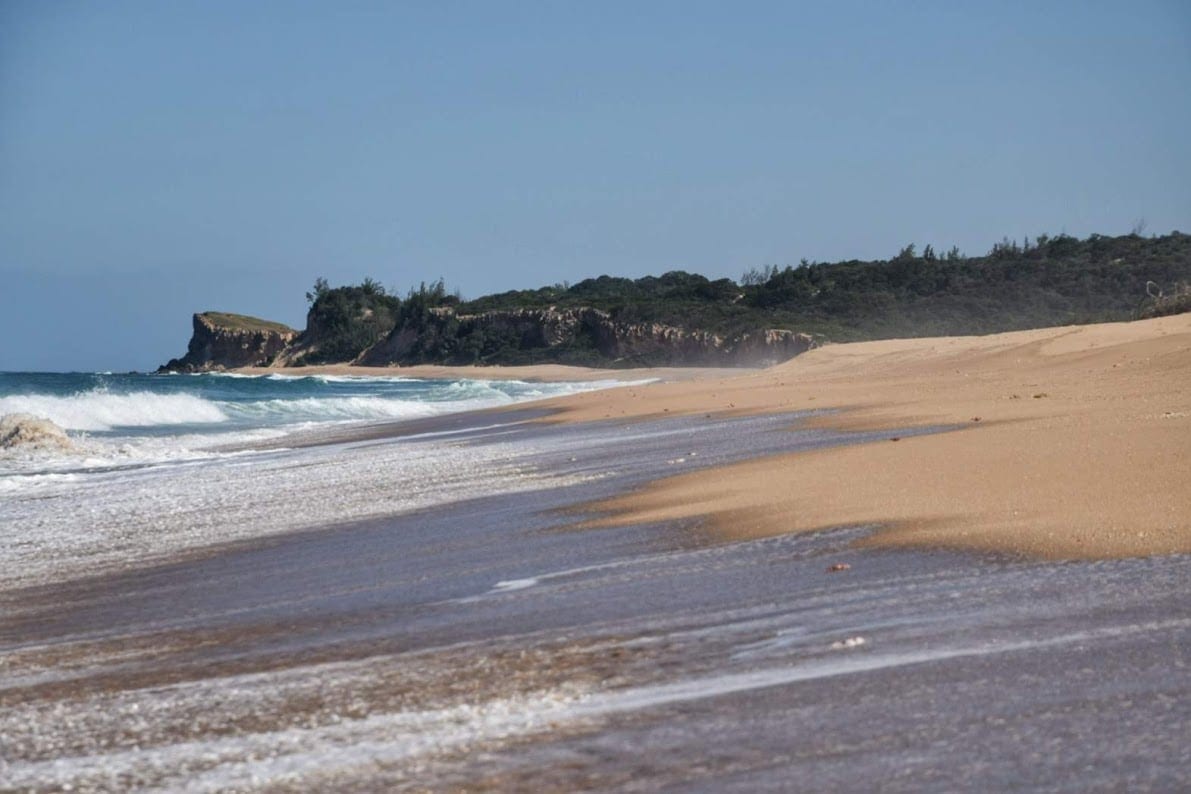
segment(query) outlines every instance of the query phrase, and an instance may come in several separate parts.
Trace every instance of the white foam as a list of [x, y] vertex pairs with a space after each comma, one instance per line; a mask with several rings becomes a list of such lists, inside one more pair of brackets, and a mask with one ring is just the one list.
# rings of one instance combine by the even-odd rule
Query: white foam
[[[175, 791], [210, 792], [256, 788], [262, 784], [315, 779], [342, 770], [365, 768], [379, 759], [391, 762], [439, 753], [479, 741], [519, 736], [549, 730], [552, 715], [561, 714], [581, 696], [578, 690], [566, 688], [493, 700], [480, 704], [460, 704], [443, 708], [375, 715], [353, 720], [334, 719], [331, 724], [310, 728], [300, 727], [252, 735], [185, 742], [92, 755], [68, 756], [10, 766], [7, 783], [18, 788], [35, 786], [114, 782], [129, 774]], [[140, 721], [144, 717], [133, 703], [128, 718]], [[317, 789], [334, 789], [331, 779]], [[255, 693], [236, 689], [247, 696]]]
[[[513, 388], [507, 391], [487, 381], [451, 381], [413, 399], [369, 394], [362, 395], [285, 398], [238, 402], [215, 401], [192, 394], [162, 394], [145, 391], [117, 393], [96, 389], [68, 396], [37, 394], [0, 396], [0, 413], [27, 413], [50, 420], [67, 430], [101, 432], [124, 428], [220, 423], [235, 419], [283, 424], [305, 421], [398, 420], [492, 407], [545, 396], [566, 394], [607, 387], [607, 382], [552, 385], [544, 390], [515, 381], [502, 382], [511, 387], [526, 387], [520, 394]], [[377, 379], [333, 376], [312, 376], [317, 380], [333, 383], [352, 380], [373, 382]], [[295, 376], [255, 376], [221, 373], [215, 377], [258, 378], [297, 380]], [[404, 378], [393, 378], [389, 382], [410, 382]]]
[[81, 431], [106, 431], [121, 427], [145, 427], [161, 425], [198, 424], [225, 422], [228, 415], [215, 403], [192, 394], [160, 394], [143, 391], [120, 394], [96, 389], [69, 396], [61, 396], [40, 394], [0, 396], [0, 414], [13, 413], [26, 413], [45, 418], [68, 430]]
[[[577, 682], [476, 703], [457, 703], [434, 708], [370, 714], [356, 719], [324, 714], [317, 724], [229, 736], [224, 736], [9, 764], [6, 783], [18, 788], [81, 785], [96, 787], [123, 779], [141, 779], [172, 790], [215, 791], [300, 783], [306, 789], [325, 788], [377, 768], [419, 764], [436, 755], [539, 734], [557, 733], [561, 726], [595, 725], [619, 715], [740, 693], [952, 659], [1028, 652], [1051, 647], [1102, 641], [1120, 641], [1136, 635], [1187, 628], [1191, 619], [1175, 619], [1063, 633], [1037, 639], [999, 641], [811, 659], [799, 664], [709, 674], [672, 681], [598, 691]], [[213, 700], [247, 714], [259, 707], [284, 701], [287, 695], [333, 685], [344, 690], [385, 670], [386, 656], [370, 660], [323, 664], [288, 670], [195, 681], [129, 692], [104, 699], [104, 711], [143, 729], [154, 713], [190, 712]], [[61, 702], [51, 716], [19, 705], [0, 719], [0, 728], [41, 718], [71, 725], [82, 720], [95, 701]]]
[[[0, 503], [0, 525], [15, 543], [0, 544], [0, 587], [147, 561], [193, 547], [378, 517], [498, 493], [521, 492], [583, 481], [580, 477], [545, 474], [517, 462], [524, 455], [534, 454], [534, 447], [516, 442], [467, 446], [454, 441], [396, 440], [228, 454], [190, 450], [183, 457], [152, 464], [154, 450], [133, 447], [121, 468], [92, 470], [78, 480], [62, 481], [15, 476], [4, 477], [6, 496]], [[76, 468], [100, 463], [101, 458], [74, 464]]]
[[278, 375], [269, 377], [278, 379], [289, 378], [308, 378], [322, 382], [329, 383], [403, 383], [414, 382], [419, 379], [398, 376], [350, 375], [317, 374], [308, 376], [284, 376]]
[[442, 413], [443, 409], [424, 402], [376, 396], [348, 396], [344, 397], [311, 397], [292, 399], [274, 399], [243, 403], [225, 404], [227, 412], [240, 418], [260, 420], [264, 419], [287, 423], [301, 421], [335, 421], [401, 419], [418, 418]]
[[497, 582], [492, 589], [493, 592], [504, 592], [524, 589], [532, 587], [538, 584], [540, 580], [536, 578], [527, 578], [523, 579], [509, 580]]

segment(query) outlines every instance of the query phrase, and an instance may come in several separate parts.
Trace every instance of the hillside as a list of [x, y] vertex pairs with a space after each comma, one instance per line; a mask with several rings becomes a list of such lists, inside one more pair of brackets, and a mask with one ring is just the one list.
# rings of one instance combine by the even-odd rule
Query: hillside
[[804, 263], [780, 269], [773, 267], [746, 274], [740, 285], [728, 279], [714, 281], [680, 271], [634, 280], [604, 276], [575, 284], [486, 296], [460, 305], [460, 313], [527, 308], [588, 306], [609, 311], [616, 320], [658, 322], [724, 332], [766, 327], [791, 328], [840, 341], [998, 332], [1056, 325], [1129, 319], [1147, 303], [1147, 281], [1169, 290], [1191, 279], [1191, 235], [1175, 232], [1161, 237], [1093, 235], [1083, 241], [1063, 235], [1022, 242], [1002, 241], [983, 257], [962, 257], [955, 250], [940, 256], [928, 245], [919, 254], [909, 245], [890, 260]]
[[[1191, 236], [1176, 231], [1160, 237], [1094, 235], [1082, 240], [1063, 235], [997, 243], [987, 255], [967, 258], [954, 249], [940, 256], [928, 244], [920, 253], [910, 244], [889, 260], [802, 264], [749, 271], [737, 282], [678, 271], [637, 279], [603, 276], [579, 282], [489, 295], [467, 301], [448, 293], [442, 281], [421, 285], [400, 299], [369, 278], [362, 285], [332, 288], [321, 278], [307, 297], [310, 304], [306, 329], [255, 364], [299, 365], [356, 361], [369, 364], [510, 364], [561, 363], [594, 366], [755, 366], [784, 360], [823, 341], [855, 341], [902, 337], [982, 334], [1068, 324], [1110, 321], [1181, 310], [1191, 278]], [[234, 365], [212, 358], [210, 367]]]

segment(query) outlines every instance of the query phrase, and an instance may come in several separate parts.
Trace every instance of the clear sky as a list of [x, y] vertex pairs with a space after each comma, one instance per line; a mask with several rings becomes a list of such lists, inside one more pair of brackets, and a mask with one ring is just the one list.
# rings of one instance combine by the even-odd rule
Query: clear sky
[[1191, 2], [611, 2], [120, 2], [0, 1], [0, 369], [146, 369], [185, 351], [191, 312], [218, 308], [303, 325], [305, 292], [319, 275], [338, 285], [371, 276], [398, 290], [440, 276], [467, 296], [608, 274], [634, 276], [680, 269], [737, 278], [746, 268], [808, 259], [886, 258], [908, 242], [981, 254], [1004, 235], [1126, 233], [1143, 218], [1150, 234], [1191, 227]]

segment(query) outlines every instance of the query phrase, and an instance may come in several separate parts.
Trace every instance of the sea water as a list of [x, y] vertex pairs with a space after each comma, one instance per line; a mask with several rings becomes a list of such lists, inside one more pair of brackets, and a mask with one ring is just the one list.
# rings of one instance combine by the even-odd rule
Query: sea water
[[403, 377], [360, 377], [356, 376], [210, 373], [187, 375], [160, 375], [92, 373], [0, 373], [0, 414], [23, 412], [47, 418], [67, 430], [100, 438], [140, 438], [152, 436], [228, 433], [292, 427], [297, 424], [355, 421], [397, 420], [486, 407], [576, 392], [611, 385], [608, 381], [580, 383], [532, 383], [516, 380], [434, 380]]
[[447, 432], [406, 438], [286, 446], [291, 437], [334, 433], [361, 423], [393, 422], [505, 405], [615, 385], [614, 381], [536, 383], [514, 380], [431, 380], [414, 378], [220, 374], [166, 375], [87, 373], [0, 373], [0, 416], [19, 412], [51, 420], [72, 437], [69, 449], [18, 446], [0, 450], [0, 581], [0, 588], [102, 571], [214, 544], [379, 517], [483, 495], [558, 485], [559, 478], [522, 462], [530, 450], [515, 444], [466, 445]]

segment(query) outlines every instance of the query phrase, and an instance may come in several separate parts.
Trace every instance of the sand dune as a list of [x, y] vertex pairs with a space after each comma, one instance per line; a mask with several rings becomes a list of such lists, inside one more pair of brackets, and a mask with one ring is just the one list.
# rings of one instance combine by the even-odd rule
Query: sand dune
[[595, 506], [608, 514], [595, 524], [620, 524], [671, 518], [703, 517], [724, 537], [740, 538], [864, 523], [882, 524], [870, 543], [986, 549], [1052, 558], [1101, 558], [1191, 551], [1191, 314], [1137, 322], [1055, 328], [977, 337], [910, 339], [826, 346], [770, 370], [579, 395], [549, 402], [563, 421], [706, 413], [748, 413], [820, 408], [840, 411], [812, 421], [848, 429], [955, 424], [952, 432], [770, 458], [661, 480], [636, 493]]

